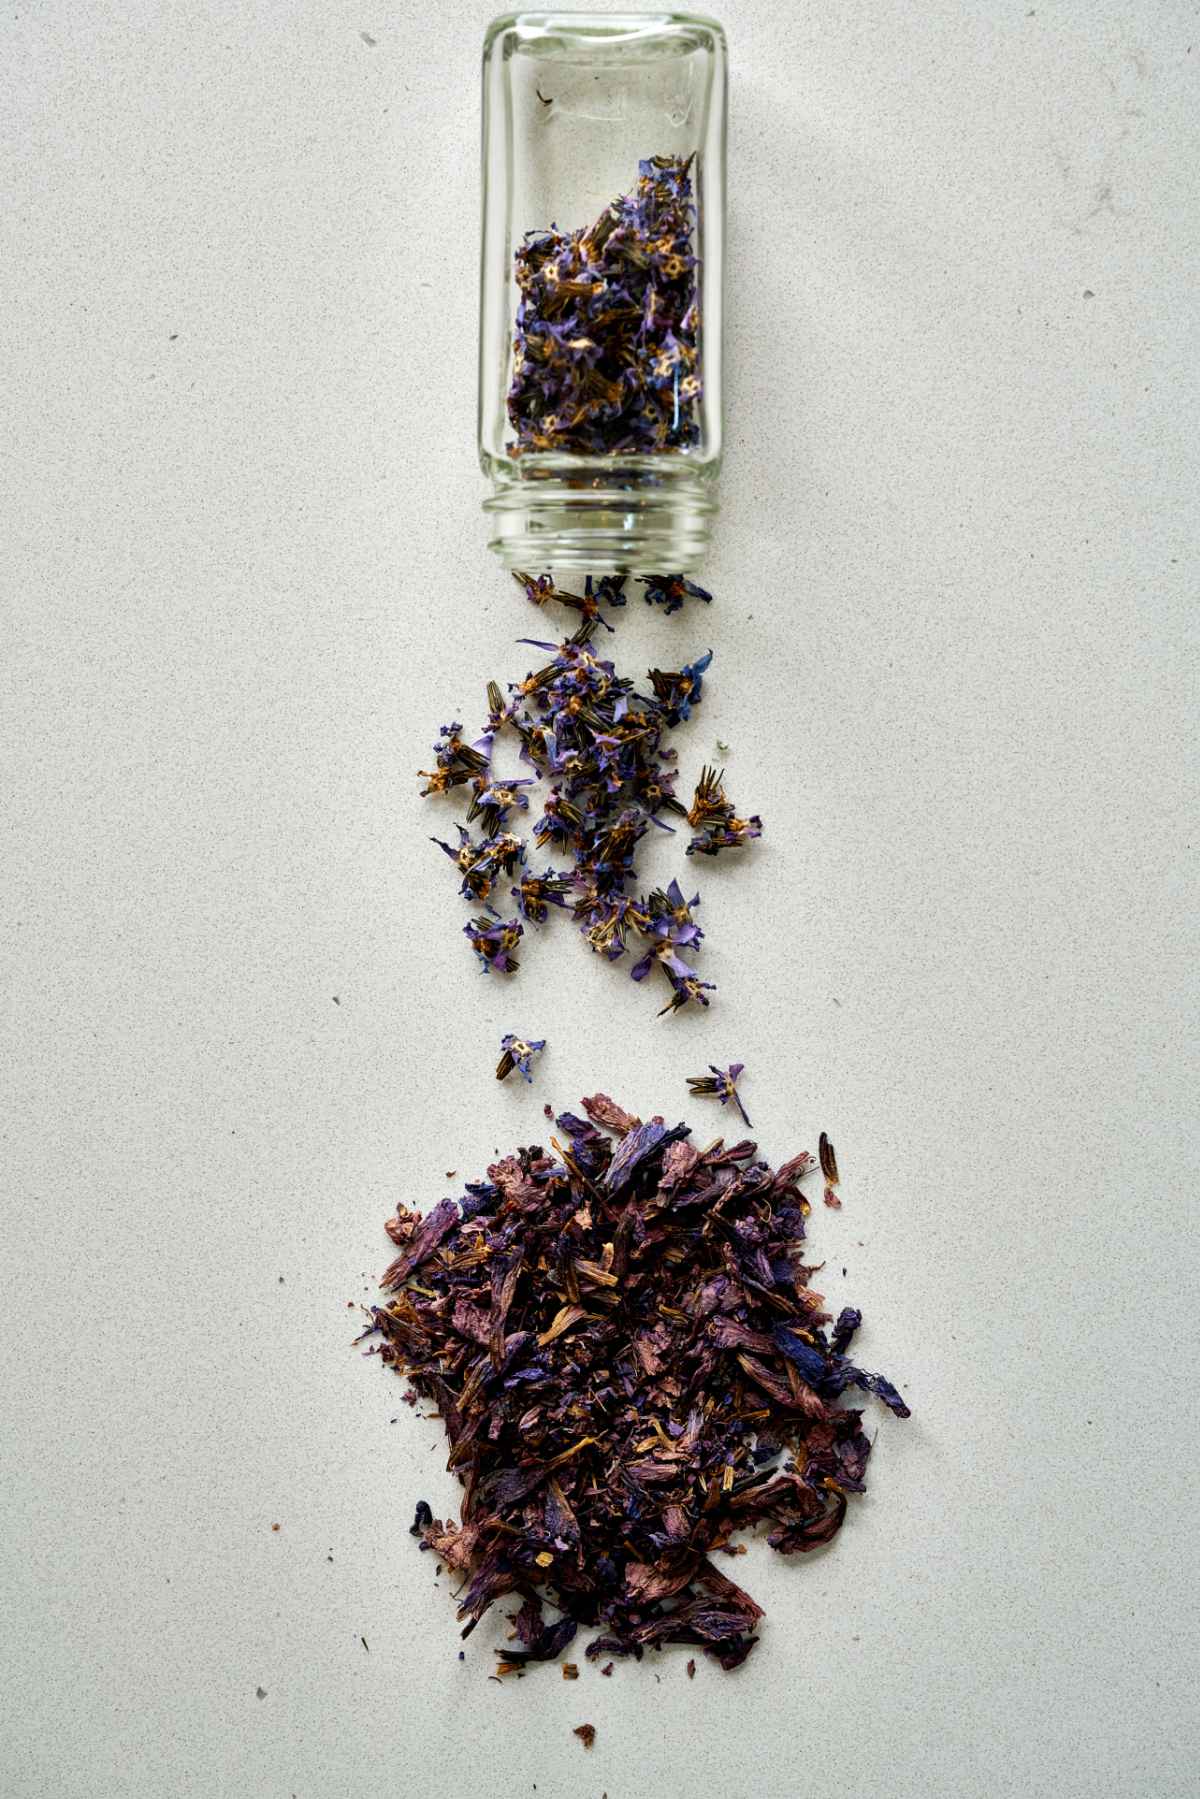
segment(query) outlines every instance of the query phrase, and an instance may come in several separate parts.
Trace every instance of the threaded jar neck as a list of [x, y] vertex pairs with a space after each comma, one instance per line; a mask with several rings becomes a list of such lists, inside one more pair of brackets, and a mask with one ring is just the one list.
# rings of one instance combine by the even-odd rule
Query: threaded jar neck
[[636, 574], [694, 573], [704, 561], [716, 508], [716, 465], [666, 455], [598, 457], [539, 455], [484, 463], [492, 482], [492, 494], [482, 502], [492, 526], [490, 545], [508, 569], [549, 568]]

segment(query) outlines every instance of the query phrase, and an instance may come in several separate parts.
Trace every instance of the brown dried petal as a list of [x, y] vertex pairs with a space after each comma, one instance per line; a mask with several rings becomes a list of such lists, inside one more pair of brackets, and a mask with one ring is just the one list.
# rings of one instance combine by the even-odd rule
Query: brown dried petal
[[831, 1185], [836, 1186], [839, 1180], [837, 1161], [833, 1146], [825, 1132], [821, 1132], [819, 1137], [818, 1150], [821, 1169], [827, 1182]]
[[605, 1094], [598, 1093], [581, 1101], [585, 1113], [594, 1123], [622, 1137], [641, 1124], [641, 1120], [635, 1115], [625, 1110]]

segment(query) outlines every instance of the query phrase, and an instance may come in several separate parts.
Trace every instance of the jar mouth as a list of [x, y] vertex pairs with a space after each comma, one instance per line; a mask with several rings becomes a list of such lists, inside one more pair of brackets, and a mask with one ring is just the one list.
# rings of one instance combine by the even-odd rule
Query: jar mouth
[[625, 58], [632, 51], [671, 56], [680, 54], [680, 40], [692, 26], [696, 47], [725, 37], [718, 21], [704, 14], [664, 9], [608, 12], [537, 10], [508, 13], [493, 21], [485, 37], [485, 49], [497, 37], [510, 34], [519, 49], [548, 58], [577, 54], [582, 41], [591, 58], [610, 49]]
[[636, 575], [695, 572], [705, 558], [718, 505], [716, 494], [717, 462], [698, 462], [682, 456], [594, 457], [541, 454], [485, 464], [493, 480], [493, 493], [482, 503], [494, 530], [489, 545], [508, 569], [556, 568]]

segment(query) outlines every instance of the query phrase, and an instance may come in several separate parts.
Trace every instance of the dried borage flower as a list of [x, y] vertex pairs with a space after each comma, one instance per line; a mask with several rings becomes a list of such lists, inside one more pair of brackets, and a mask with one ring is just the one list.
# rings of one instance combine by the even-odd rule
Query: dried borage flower
[[430, 838], [451, 858], [462, 877], [460, 891], [465, 897], [478, 901], [486, 900], [500, 872], [511, 876], [525, 858], [524, 844], [516, 836], [505, 833], [489, 837], [477, 844], [463, 825], [458, 825], [459, 846], [456, 850], [442, 839]]
[[566, 895], [572, 890], [569, 878], [548, 867], [541, 875], [527, 874], [522, 876], [519, 884], [512, 887], [511, 892], [523, 917], [538, 924], [546, 921], [550, 904], [565, 910], [567, 904]]
[[[515, 971], [520, 921], [501, 922], [488, 902], [504, 875], [521, 919], [540, 926], [553, 909], [570, 912], [591, 951], [615, 963], [635, 948], [630, 974], [639, 983], [659, 966], [672, 991], [661, 1012], [676, 1012], [688, 1004], [708, 1005], [712, 984], [699, 978], [692, 961], [705, 935], [694, 917], [700, 895], [686, 901], [677, 881], [644, 895], [636, 889], [636, 863], [640, 845], [652, 827], [672, 833], [671, 819], [687, 820], [696, 831], [685, 852], [712, 855], [762, 834], [759, 817], [739, 818], [725, 797], [721, 778], [706, 766], [689, 812], [676, 796], [676, 753], [664, 740], [701, 702], [711, 651], [675, 671], [649, 670], [650, 693], [642, 693], [592, 647], [596, 620], [588, 615], [565, 642], [522, 641], [548, 653], [549, 661], [503, 694], [495, 682], [487, 684], [488, 726], [472, 746], [464, 744], [461, 725], [444, 726], [425, 794], [463, 788], [470, 820], [481, 819], [482, 837], [458, 825], [458, 846], [433, 838], [456, 868], [463, 897], [486, 905], [490, 918], [478, 918], [464, 930], [487, 970]], [[569, 869], [546, 864], [538, 873], [526, 867], [527, 845], [508, 825], [527, 816], [534, 846], [571, 857]], [[499, 779], [492, 768], [495, 745], [510, 732], [531, 775]], [[548, 576], [520, 580], [544, 599], [559, 594]], [[532, 800], [541, 783], [540, 814]]]
[[687, 818], [696, 831], [686, 849], [686, 854], [718, 855], [722, 849], [742, 846], [748, 841], [762, 835], [762, 821], [757, 815], [741, 819], [727, 800], [723, 786], [724, 774], [706, 766], [702, 771]]
[[[595, 584], [591, 575], [586, 577], [584, 594], [580, 595], [557, 586], [549, 574], [533, 577], [524, 572], [514, 571], [513, 578], [532, 603], [540, 607], [552, 602], [577, 613], [581, 619], [593, 620], [608, 630], [613, 630], [598, 610], [602, 602], [613, 608], [623, 608], [627, 603], [624, 589], [627, 575], [605, 577]], [[664, 606], [667, 616], [680, 610], [688, 597], [711, 603], [712, 594], [680, 575], [635, 577], [645, 588], [644, 598], [648, 604]]]
[[430, 784], [423, 790], [423, 794], [442, 793], [467, 782], [487, 766], [487, 757], [476, 748], [465, 743], [461, 737], [462, 725], [456, 721], [440, 727], [440, 736], [434, 746], [436, 766], [433, 771], [419, 771]]
[[614, 608], [623, 608], [627, 602], [624, 592], [625, 576], [606, 577], [595, 585], [590, 575], [585, 578], [585, 592], [580, 595], [557, 586], [548, 573], [535, 578], [523, 572], [513, 570], [513, 577], [532, 603], [540, 607], [553, 602], [577, 613], [581, 619], [598, 624], [611, 633], [612, 628], [598, 610], [602, 601]]
[[753, 1128], [737, 1091], [737, 1083], [744, 1069], [744, 1064], [733, 1063], [725, 1071], [710, 1063], [710, 1075], [700, 1077], [687, 1077], [687, 1085], [693, 1095], [718, 1097], [722, 1106], [732, 1101], [747, 1127]]
[[516, 1068], [527, 1082], [532, 1082], [532, 1064], [534, 1055], [540, 1053], [545, 1047], [546, 1040], [526, 1040], [507, 1033], [501, 1040], [501, 1056], [496, 1069], [497, 1079], [504, 1080]]
[[716, 1553], [739, 1554], [733, 1533], [766, 1523], [770, 1546], [785, 1555], [827, 1544], [843, 1524], [849, 1496], [863, 1492], [870, 1446], [859, 1411], [840, 1403], [850, 1388], [876, 1394], [901, 1418], [909, 1409], [892, 1383], [859, 1367], [847, 1353], [862, 1316], [848, 1307], [833, 1321], [803, 1259], [807, 1204], [798, 1185], [816, 1164], [804, 1153], [772, 1170], [749, 1141], [696, 1147], [686, 1124], [644, 1123], [604, 1095], [582, 1101], [584, 1116], [560, 1113], [551, 1149], [520, 1148], [425, 1216], [402, 1207], [386, 1227], [398, 1253], [383, 1279], [392, 1298], [373, 1312], [374, 1352], [437, 1407], [450, 1443], [449, 1465], [464, 1486], [461, 1521], [440, 1522], [418, 1508], [419, 1540], [462, 1581], [459, 1614], [468, 1636], [495, 1601], [515, 1596], [514, 1646], [501, 1650], [501, 1674], [560, 1657], [582, 1626], [595, 1631], [587, 1657], [635, 1656], [672, 1641], [701, 1647], [725, 1669], [739, 1665], [755, 1646], [760, 1606], [714, 1565]]
[[711, 650], [695, 662], [684, 666], [680, 671], [668, 672], [657, 669], [649, 671], [649, 677], [655, 696], [661, 705], [668, 724], [674, 725], [690, 717], [693, 706], [699, 704], [702, 697], [702, 678], [712, 659]]
[[700, 321], [697, 294], [697, 260], [692, 247], [696, 217], [691, 178], [692, 158], [655, 157], [640, 162], [636, 191], [616, 198], [591, 226], [570, 231], [530, 231], [515, 253], [515, 275], [519, 291], [507, 412], [516, 435], [509, 453], [564, 451], [587, 454], [650, 453], [691, 447], [699, 440], [698, 405], [701, 395], [698, 356]]
[[647, 604], [663, 606], [668, 616], [682, 608], [685, 598], [692, 598], [711, 603], [712, 595], [697, 584], [687, 580], [681, 575], [668, 576], [657, 576], [645, 578], [645, 599]]
[[462, 928], [480, 959], [483, 973], [494, 971], [505, 973], [515, 972], [520, 965], [514, 952], [523, 932], [522, 924], [516, 919], [505, 921], [499, 918], [478, 917]]

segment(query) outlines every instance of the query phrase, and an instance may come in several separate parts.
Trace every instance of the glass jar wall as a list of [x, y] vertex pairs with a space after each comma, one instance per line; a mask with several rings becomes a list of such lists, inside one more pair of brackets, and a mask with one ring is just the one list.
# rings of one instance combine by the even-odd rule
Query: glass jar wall
[[714, 514], [721, 455], [721, 358], [726, 89], [726, 43], [716, 22], [684, 13], [610, 14], [537, 12], [496, 19], [486, 35], [483, 60], [483, 213], [478, 451], [492, 490], [484, 503], [492, 527], [492, 546], [511, 569], [598, 569], [632, 573], [691, 572], [702, 559]]

